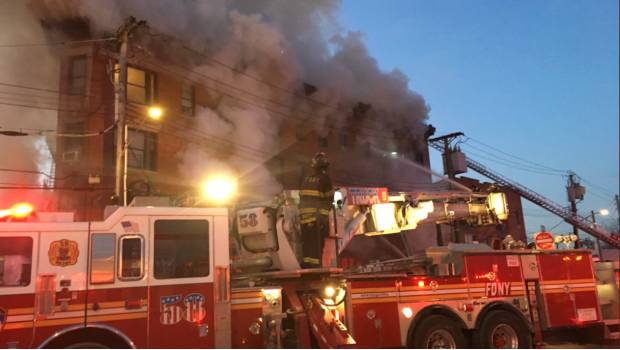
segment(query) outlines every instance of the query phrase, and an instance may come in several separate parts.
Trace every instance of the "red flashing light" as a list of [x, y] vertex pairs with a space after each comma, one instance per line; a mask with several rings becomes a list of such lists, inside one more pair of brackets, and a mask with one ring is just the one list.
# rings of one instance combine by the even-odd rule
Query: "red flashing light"
[[4, 209], [0, 210], [0, 218], [11, 217], [18, 219], [23, 219], [31, 215], [34, 211], [34, 207], [31, 203], [22, 202], [20, 203], [14, 204], [10, 209]]
[[11, 209], [12, 215], [16, 218], [24, 218], [28, 216], [34, 211], [34, 207], [30, 203], [26, 203], [25, 202], [21, 203], [18, 203], [12, 206]]

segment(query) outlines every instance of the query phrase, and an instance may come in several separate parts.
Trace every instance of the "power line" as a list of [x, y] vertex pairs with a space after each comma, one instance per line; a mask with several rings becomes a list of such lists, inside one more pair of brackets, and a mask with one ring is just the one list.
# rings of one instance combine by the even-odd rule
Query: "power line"
[[519, 165], [512, 163], [510, 163], [500, 160], [487, 156], [468, 150], [467, 153], [487, 160], [493, 162], [504, 165], [516, 170], [520, 170], [524, 171], [543, 175], [556, 176], [561, 176], [560, 174], [548, 172], [544, 172], [540, 170], [535, 170], [531, 168], [528, 168], [520, 164]]
[[531, 169], [533, 172], [538, 171], [546, 173], [555, 173], [559, 175], [561, 174], [565, 174], [565, 172], [558, 172], [549, 170], [543, 167], [528, 165], [527, 163], [515, 162], [515, 160], [510, 159], [501, 157], [494, 154], [474, 145], [471, 144], [466, 141], [460, 144], [462, 145], [473, 148], [490, 156], [501, 160], [508, 163], [512, 166], [516, 166], [515, 165], [519, 166], [523, 168]]
[[489, 148], [495, 151], [513, 158], [521, 160], [534, 165], [538, 167], [547, 169], [549, 171], [564, 173], [565, 173], [569, 172], [566, 170], [558, 169], [543, 165], [535, 162], [506, 152], [487, 144], [472, 137], [468, 136], [468, 138], [472, 141], [481, 145]]
[[53, 46], [72, 44], [99, 42], [117, 40], [117, 37], [107, 37], [109, 38], [94, 39], [84, 40], [70, 41], [66, 41], [46, 43], [38, 43], [16, 44], [0, 44], [0, 48], [15, 48], [30, 47]]

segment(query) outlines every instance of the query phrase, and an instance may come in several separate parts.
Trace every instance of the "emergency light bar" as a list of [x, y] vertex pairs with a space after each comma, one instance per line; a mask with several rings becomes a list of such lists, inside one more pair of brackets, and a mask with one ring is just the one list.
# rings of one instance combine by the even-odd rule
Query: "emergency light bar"
[[34, 207], [31, 203], [22, 202], [20, 203], [14, 204], [11, 208], [7, 209], [0, 210], [0, 219], [10, 217], [18, 219], [22, 219], [27, 217], [34, 212]]

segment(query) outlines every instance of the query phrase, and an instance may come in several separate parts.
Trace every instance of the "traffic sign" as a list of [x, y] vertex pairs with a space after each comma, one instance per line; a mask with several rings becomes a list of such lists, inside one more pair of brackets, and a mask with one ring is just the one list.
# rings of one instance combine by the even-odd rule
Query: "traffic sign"
[[537, 249], [542, 250], [550, 250], [555, 248], [554, 243], [554, 238], [552, 234], [548, 232], [543, 231], [538, 233], [534, 236], [534, 241]]

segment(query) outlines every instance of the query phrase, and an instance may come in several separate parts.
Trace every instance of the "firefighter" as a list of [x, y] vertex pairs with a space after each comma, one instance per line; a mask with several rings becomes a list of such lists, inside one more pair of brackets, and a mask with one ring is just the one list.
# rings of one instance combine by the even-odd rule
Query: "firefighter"
[[322, 255], [324, 240], [328, 235], [329, 225], [329, 212], [332, 207], [333, 195], [331, 180], [327, 172], [329, 165], [326, 155], [322, 152], [316, 154], [312, 161], [311, 165], [313, 170], [312, 174], [304, 178], [300, 192], [300, 204], [299, 209], [302, 238], [302, 267], [307, 268], [316, 268], [321, 267]]

